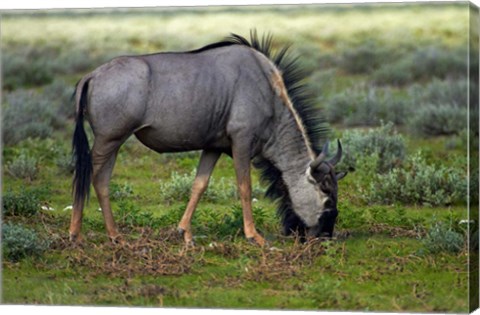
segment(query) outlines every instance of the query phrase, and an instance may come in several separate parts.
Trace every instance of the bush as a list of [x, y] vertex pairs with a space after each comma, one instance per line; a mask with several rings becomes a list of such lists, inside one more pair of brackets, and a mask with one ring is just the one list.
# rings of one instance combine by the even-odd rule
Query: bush
[[411, 55], [412, 71], [415, 79], [428, 79], [437, 78], [444, 79], [450, 77], [456, 77], [465, 76], [468, 70], [467, 63], [467, 51], [457, 50], [452, 50], [446, 47], [436, 46], [428, 46], [426, 47], [422, 47], [418, 49]]
[[8, 223], [2, 225], [2, 241], [3, 257], [8, 260], [13, 261], [17, 261], [28, 256], [39, 257], [50, 245], [48, 241], [39, 238], [35, 231], [18, 224]]
[[[228, 211], [220, 211], [208, 208], [204, 209], [199, 209], [198, 213], [192, 221], [193, 227], [197, 233], [202, 233], [216, 236], [217, 237], [233, 237], [238, 234], [243, 234], [243, 211], [241, 205], [235, 204], [228, 209]], [[257, 230], [269, 229], [269, 216], [263, 208], [255, 206], [253, 206], [252, 209], [253, 216]]]
[[457, 78], [465, 76], [467, 72], [467, 63], [466, 52], [459, 50], [451, 50], [445, 47], [428, 46], [422, 47], [408, 54], [405, 54], [395, 62], [385, 64], [373, 73], [373, 80], [376, 84], [383, 85], [387, 84], [396, 85], [403, 85], [415, 80], [427, 80], [435, 78], [441, 79], [452, 78]]
[[402, 86], [409, 83], [413, 80], [414, 76], [411, 69], [411, 63], [407, 59], [402, 59], [396, 63], [386, 64], [384, 65], [373, 73], [373, 82], [378, 85], [387, 85]]
[[37, 190], [29, 189], [25, 189], [15, 193], [11, 191], [7, 191], [2, 197], [3, 205], [3, 214], [6, 216], [22, 216], [29, 217], [37, 214], [40, 209], [41, 205], [40, 201], [43, 196], [44, 192]]
[[29, 181], [33, 181], [36, 177], [38, 172], [38, 165], [37, 167], [38, 162], [36, 158], [29, 156], [26, 152], [22, 152], [18, 157], [11, 162], [7, 164], [6, 169], [10, 175], [16, 178], [25, 179]]
[[469, 103], [468, 96], [468, 92], [470, 84], [468, 80], [464, 79], [454, 80], [441, 80], [435, 79], [424, 86], [417, 83], [408, 89], [409, 97], [416, 106], [421, 106], [425, 104], [448, 104], [454, 106], [466, 108]]
[[466, 126], [468, 117], [466, 108], [461, 108], [448, 105], [438, 105], [428, 104], [418, 108], [415, 112], [409, 123], [410, 128], [413, 132], [423, 136], [431, 136], [446, 135], [459, 134]]
[[118, 208], [118, 221], [119, 225], [126, 226], [131, 228], [137, 226], [157, 228], [163, 225], [161, 219], [155, 218], [151, 212], [142, 211], [134, 202], [124, 200], [119, 203]]
[[405, 123], [409, 114], [409, 108], [406, 102], [397, 97], [393, 96], [389, 89], [379, 90], [374, 88], [363, 91], [359, 89], [340, 93], [335, 95], [328, 100], [326, 104], [326, 112], [329, 122], [334, 123], [341, 123], [350, 126], [380, 126], [382, 121], [391, 121], [397, 125], [401, 125]]
[[342, 69], [350, 73], [356, 74], [363, 73], [368, 73], [378, 68], [382, 64], [391, 58], [392, 58], [392, 52], [376, 42], [369, 40], [371, 41], [366, 41], [353, 47], [346, 48], [341, 55], [339, 65]]
[[131, 186], [127, 183], [124, 183], [124, 185], [120, 185], [113, 182], [112, 181], [109, 188], [110, 194], [110, 198], [113, 200], [123, 200], [133, 196], [133, 190]]
[[58, 80], [45, 87], [41, 95], [44, 99], [48, 100], [50, 104], [54, 107], [58, 115], [63, 118], [75, 118], [75, 107], [74, 102], [72, 98], [74, 90], [74, 86], [68, 84], [62, 80]]
[[7, 90], [12, 90], [23, 87], [29, 87], [49, 84], [53, 78], [53, 74], [52, 63], [49, 61], [48, 56], [41, 56], [45, 53], [40, 51], [36, 48], [24, 48], [13, 51], [6, 50], [2, 52], [3, 80], [3, 87]]
[[463, 170], [456, 168], [450, 168], [443, 166], [428, 165], [420, 152], [408, 159], [402, 168], [396, 168], [386, 174], [377, 174], [375, 181], [371, 185], [370, 190], [367, 195], [367, 199], [371, 202], [376, 202], [385, 204], [389, 204], [398, 202], [406, 204], [421, 204], [433, 206], [438, 206], [449, 205], [459, 202], [466, 202], [462, 199], [466, 196], [466, 175]]
[[428, 231], [426, 236], [423, 240], [423, 244], [428, 252], [433, 253], [445, 252], [456, 253], [460, 252], [465, 246], [465, 236], [455, 231], [442, 222], [435, 222]]
[[5, 105], [3, 109], [3, 115], [2, 119], [3, 129], [3, 136], [4, 144], [8, 145], [12, 145], [28, 138], [38, 138], [43, 139], [49, 137], [55, 128], [61, 128], [65, 123], [62, 117], [58, 116], [55, 109], [48, 100], [42, 99], [38, 93], [25, 90], [18, 90], [6, 95]]
[[[160, 188], [160, 193], [163, 200], [170, 203], [177, 201], [187, 202], [191, 195], [191, 190], [195, 175], [195, 170], [193, 170], [188, 174], [181, 175], [176, 172], [172, 172], [170, 180], [163, 182]], [[223, 201], [227, 201], [231, 199], [238, 199], [237, 187], [235, 183], [222, 177], [218, 182], [213, 178], [211, 178], [207, 189], [201, 197], [203, 201], [216, 202]], [[252, 184], [252, 197], [258, 198], [264, 195], [264, 189], [257, 184]]]
[[[338, 167], [340, 169], [346, 169], [355, 170], [358, 160], [375, 156], [376, 172], [385, 172], [401, 164], [405, 156], [406, 148], [404, 138], [395, 131], [391, 122], [378, 128], [372, 129], [366, 132], [351, 130], [345, 131], [342, 137], [342, 144], [344, 148], [344, 156]], [[337, 149], [332, 146], [332, 152]]]
[[73, 174], [75, 169], [75, 164], [74, 159], [73, 159], [71, 154], [67, 152], [57, 150], [57, 155], [54, 160], [56, 166], [61, 174]]

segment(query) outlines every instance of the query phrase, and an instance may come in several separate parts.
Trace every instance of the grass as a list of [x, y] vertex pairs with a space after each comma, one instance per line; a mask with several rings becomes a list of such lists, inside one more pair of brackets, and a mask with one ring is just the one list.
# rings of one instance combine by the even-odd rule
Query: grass
[[[172, 180], [172, 173], [190, 174], [198, 162], [199, 152], [158, 155], [131, 138], [120, 150], [113, 176], [115, 196], [112, 201], [113, 211], [126, 240], [126, 245], [112, 245], [106, 235], [97, 199], [93, 193], [84, 213], [84, 244], [75, 247], [67, 241], [70, 211], [63, 209], [71, 205], [71, 175], [67, 156], [73, 131], [72, 112], [67, 100], [76, 81], [84, 74], [115, 55], [196, 48], [220, 39], [232, 32], [246, 35], [253, 26], [261, 33], [271, 31], [280, 44], [290, 42], [309, 70], [308, 82], [314, 89], [319, 107], [346, 91], [385, 91], [385, 103], [394, 99], [407, 106], [424, 102], [429, 95], [421, 93], [423, 87], [432, 88], [449, 83], [426, 76], [376, 87], [374, 72], [386, 64], [396, 65], [397, 58], [389, 58], [392, 51], [407, 59], [427, 47], [442, 47], [442, 56], [464, 49], [467, 42], [468, 12], [466, 4], [418, 5], [391, 5], [287, 7], [256, 7], [165, 10], [161, 9], [121, 11], [104, 10], [69, 13], [57, 11], [2, 14], [2, 49], [13, 66], [3, 76], [12, 76], [5, 93], [19, 101], [18, 95], [32, 95], [41, 100], [51, 101], [61, 121], [45, 139], [34, 138], [18, 139], [3, 148], [3, 166], [11, 164], [22, 154], [36, 157], [38, 167], [36, 177], [29, 179], [16, 178], [3, 170], [3, 194], [22, 191], [24, 187], [46, 192], [39, 196], [39, 204], [55, 209], [50, 211], [41, 210], [32, 217], [7, 215], [4, 221], [25, 226], [52, 243], [41, 257], [26, 257], [18, 262], [2, 261], [2, 302], [16, 304], [148, 306], [181, 307], [423, 312], [465, 312], [467, 308], [468, 277], [466, 247], [457, 253], [428, 251], [424, 240], [432, 226], [439, 221], [464, 236], [464, 228], [458, 222], [468, 217], [466, 206], [461, 202], [446, 206], [430, 206], [401, 203], [387, 204], [369, 203], [365, 195], [373, 176], [356, 170], [339, 183], [339, 216], [335, 239], [327, 242], [299, 244], [295, 238], [282, 238], [273, 202], [260, 196], [254, 204], [259, 229], [269, 242], [271, 248], [259, 248], [248, 243], [242, 235], [239, 202], [233, 195], [201, 201], [193, 220], [197, 246], [187, 251], [175, 230], [178, 215], [184, 211], [185, 201], [171, 197], [167, 203], [160, 189]], [[462, 159], [467, 156], [462, 134], [423, 138], [411, 133], [401, 119], [398, 130], [405, 139], [407, 157], [421, 149], [429, 164], [464, 169]], [[235, 183], [232, 159], [222, 156], [213, 174], [216, 192], [224, 188], [218, 183]], [[360, 58], [345, 66], [343, 56], [368, 56], [373, 48], [381, 48], [373, 67], [354, 73]], [[46, 75], [39, 75], [30, 80], [22, 58], [29, 57], [35, 65], [46, 64]], [[349, 128], [339, 120], [332, 132], [339, 137]], [[258, 173], [253, 171], [254, 187], [261, 187]], [[21, 75], [13, 77], [17, 71], [26, 71]], [[351, 108], [358, 109], [354, 101]]]

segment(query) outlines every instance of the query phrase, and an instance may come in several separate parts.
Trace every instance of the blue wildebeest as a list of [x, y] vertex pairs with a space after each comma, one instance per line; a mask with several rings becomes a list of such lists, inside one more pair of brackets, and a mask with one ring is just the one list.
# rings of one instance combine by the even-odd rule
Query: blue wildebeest
[[[206, 190], [212, 170], [221, 154], [225, 153], [233, 158], [243, 213], [244, 233], [248, 239], [262, 245], [266, 242], [256, 230], [252, 216], [250, 167], [252, 162], [261, 169], [263, 179], [271, 182], [266, 195], [279, 200], [279, 210], [285, 234], [298, 233], [304, 236], [331, 236], [337, 215], [337, 181], [346, 173], [336, 173], [334, 167], [341, 157], [342, 149], [339, 141], [336, 155], [330, 160], [326, 159], [328, 144], [325, 140], [327, 128], [318, 111], [305, 93], [304, 78], [296, 60], [287, 53], [288, 46], [272, 55], [272, 36], [258, 38], [256, 32], [252, 32], [250, 41], [236, 34], [224, 40], [193, 51], [177, 53], [163, 53], [115, 58], [82, 78], [76, 86], [76, 125], [73, 138], [73, 151], [76, 161], [74, 180], [74, 202], [70, 228], [70, 239], [79, 240], [84, 203], [89, 194], [89, 187], [92, 180], [102, 211], [109, 237], [114, 240], [120, 236], [114, 221], [109, 199], [109, 183], [118, 150], [125, 140], [133, 134], [146, 146], [159, 153], [198, 150], [202, 151], [189, 202], [178, 227], [187, 243], [192, 242], [191, 219], [202, 193]], [[94, 135], [94, 144], [90, 151], [83, 124], [84, 117], [88, 119]], [[320, 142], [326, 143], [320, 150]]]

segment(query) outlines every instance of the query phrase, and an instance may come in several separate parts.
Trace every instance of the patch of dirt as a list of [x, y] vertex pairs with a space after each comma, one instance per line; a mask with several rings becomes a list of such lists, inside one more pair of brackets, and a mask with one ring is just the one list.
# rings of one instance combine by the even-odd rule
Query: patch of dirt
[[[183, 247], [183, 242], [175, 229], [164, 229], [154, 232], [150, 229], [141, 229], [135, 237], [127, 235], [123, 241], [117, 244], [107, 241], [98, 243], [88, 242], [72, 245], [67, 238], [57, 238], [53, 243], [51, 248], [68, 252], [67, 258], [70, 265], [85, 267], [92, 271], [93, 275], [105, 275], [129, 277], [141, 275], [181, 275], [190, 272], [194, 263], [201, 263], [203, 259], [201, 250], [188, 250]], [[89, 240], [98, 235], [90, 234]]]
[[261, 281], [276, 280], [288, 277], [296, 276], [302, 274], [305, 268], [313, 265], [318, 257], [322, 256], [325, 252], [325, 247], [323, 242], [317, 239], [311, 240], [306, 243], [301, 243], [297, 239], [293, 245], [289, 246], [283, 246], [281, 249], [277, 248], [262, 248], [257, 258], [253, 260], [245, 266], [245, 278], [249, 280]]

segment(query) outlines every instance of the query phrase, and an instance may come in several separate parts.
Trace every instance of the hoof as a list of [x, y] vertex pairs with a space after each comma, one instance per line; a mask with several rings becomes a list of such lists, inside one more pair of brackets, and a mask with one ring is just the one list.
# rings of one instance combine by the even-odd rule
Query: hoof
[[70, 242], [75, 243], [82, 243], [83, 239], [82, 235], [80, 234], [70, 234], [69, 237]]
[[125, 243], [125, 242], [120, 234], [119, 235], [113, 236], [111, 236], [109, 237], [111, 242], [116, 245], [124, 245]]
[[248, 237], [247, 240], [249, 243], [257, 245], [261, 247], [263, 247], [267, 245], [267, 242], [261, 237]]

